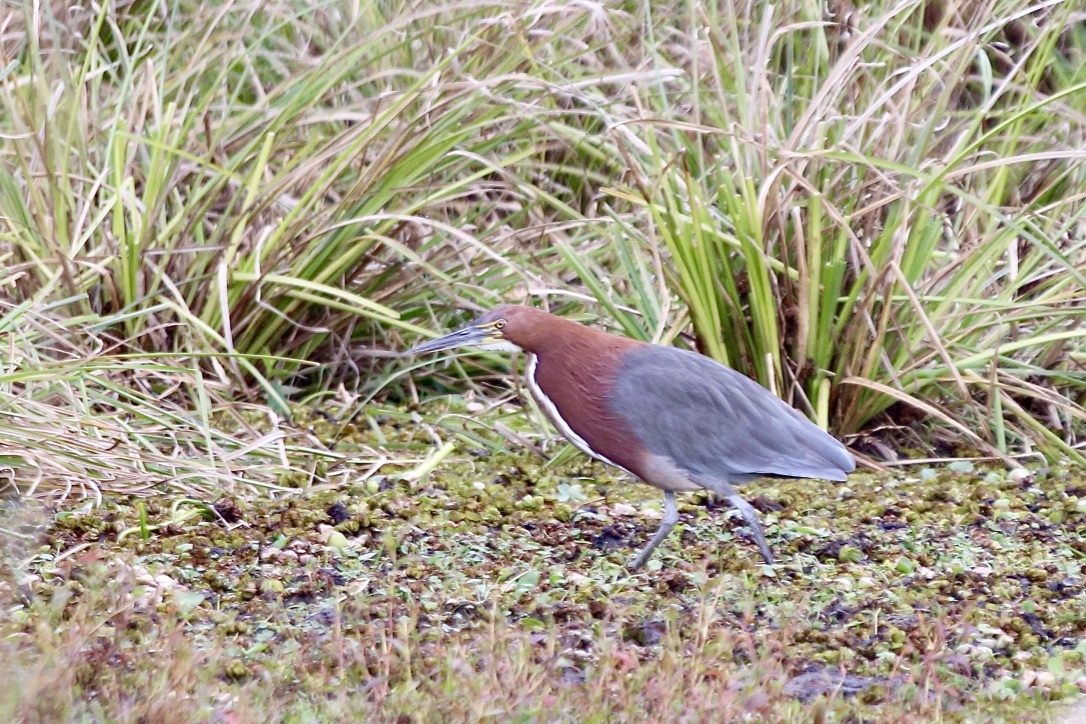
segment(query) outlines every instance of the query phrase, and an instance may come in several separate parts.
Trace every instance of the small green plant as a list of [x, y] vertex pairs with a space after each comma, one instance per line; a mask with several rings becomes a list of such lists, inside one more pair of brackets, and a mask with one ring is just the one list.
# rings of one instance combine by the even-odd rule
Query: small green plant
[[557, 494], [557, 499], [562, 502], [576, 502], [578, 503], [586, 501], [588, 498], [582, 486], [576, 483], [559, 483]]

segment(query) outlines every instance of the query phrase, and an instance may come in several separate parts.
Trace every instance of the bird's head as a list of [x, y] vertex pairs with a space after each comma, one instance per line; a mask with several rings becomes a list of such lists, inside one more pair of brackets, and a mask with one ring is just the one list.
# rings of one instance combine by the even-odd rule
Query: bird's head
[[406, 351], [403, 355], [428, 353], [468, 346], [473, 346], [488, 350], [509, 351], [533, 351], [537, 340], [549, 322], [556, 319], [550, 314], [533, 308], [517, 305], [507, 305], [490, 311], [459, 330], [418, 345]]

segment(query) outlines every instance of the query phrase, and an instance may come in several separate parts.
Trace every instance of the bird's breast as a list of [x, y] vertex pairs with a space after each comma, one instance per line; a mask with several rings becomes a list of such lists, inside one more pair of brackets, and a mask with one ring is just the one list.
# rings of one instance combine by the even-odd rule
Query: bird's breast
[[573, 427], [559, 409], [556, 402], [550, 397], [540, 384], [537, 377], [538, 363], [538, 357], [533, 354], [529, 356], [526, 371], [526, 379], [529, 390], [538, 405], [547, 417], [563, 436], [582, 452], [613, 465], [618, 465], [594, 450], [591, 446]]
[[620, 468], [633, 475], [640, 477], [639, 469], [647, 452], [626, 422], [614, 416], [607, 401], [611, 386], [600, 371], [587, 366], [562, 366], [533, 353], [528, 360], [526, 371], [526, 383], [533, 397], [555, 427], [579, 450], [606, 463]]

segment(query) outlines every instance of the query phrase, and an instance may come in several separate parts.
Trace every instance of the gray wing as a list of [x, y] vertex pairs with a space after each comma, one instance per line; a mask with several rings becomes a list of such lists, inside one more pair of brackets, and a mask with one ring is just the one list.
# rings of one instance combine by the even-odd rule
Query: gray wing
[[842, 444], [753, 380], [703, 355], [675, 348], [648, 345], [626, 352], [611, 398], [611, 408], [628, 422], [652, 454], [665, 455], [697, 479], [716, 479], [738, 484], [763, 474], [841, 480], [856, 467], [853, 457]]

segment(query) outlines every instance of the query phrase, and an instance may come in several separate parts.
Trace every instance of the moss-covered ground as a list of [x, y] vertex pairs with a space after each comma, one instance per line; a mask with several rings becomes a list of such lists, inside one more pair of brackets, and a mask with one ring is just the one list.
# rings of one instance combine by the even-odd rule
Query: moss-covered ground
[[[1070, 467], [1032, 467], [1027, 474], [963, 463], [906, 466], [889, 473], [857, 472], [844, 484], [804, 480], [757, 480], [742, 491], [759, 511], [778, 562], [766, 567], [737, 512], [701, 493], [681, 496], [681, 524], [643, 571], [632, 573], [624, 565], [656, 529], [662, 498], [657, 491], [579, 455], [550, 467], [534, 453], [458, 447], [424, 476], [390, 464], [333, 487], [307, 487], [276, 496], [225, 493], [211, 504], [165, 497], [106, 499], [101, 507], [9, 505], [0, 586], [0, 676], [12, 685], [0, 697], [0, 711], [26, 721], [724, 721], [738, 718], [803, 721], [1057, 720], [1086, 687], [1086, 475]], [[420, 427], [405, 422], [343, 426], [326, 415], [300, 413], [293, 423], [340, 452], [359, 445], [405, 446], [419, 443]]]

